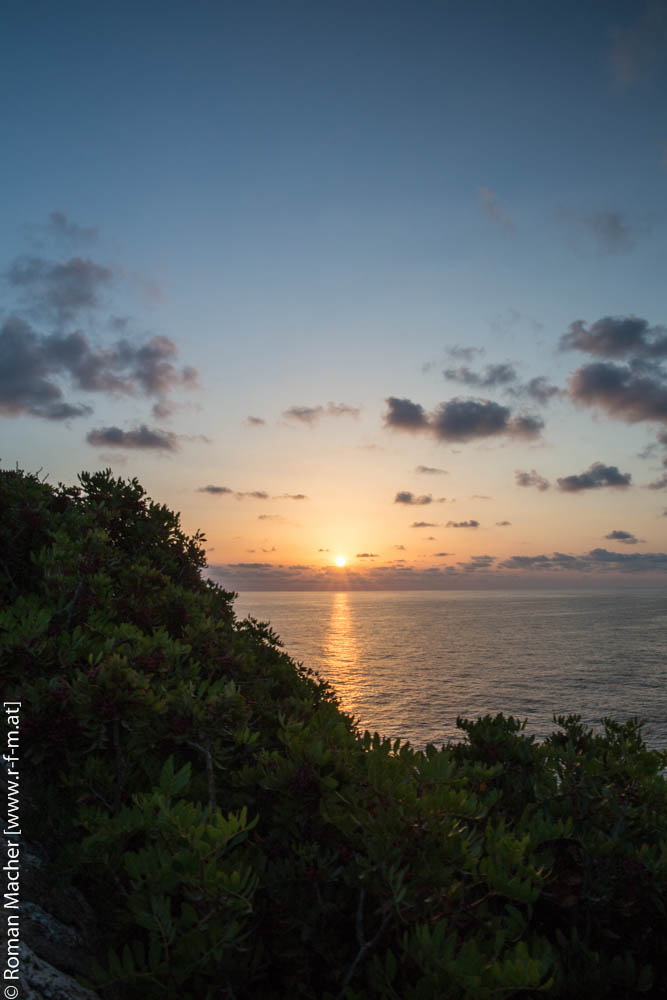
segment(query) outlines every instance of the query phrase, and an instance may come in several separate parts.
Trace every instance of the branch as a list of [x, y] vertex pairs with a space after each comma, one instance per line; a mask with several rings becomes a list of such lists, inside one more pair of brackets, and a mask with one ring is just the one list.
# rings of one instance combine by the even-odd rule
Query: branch
[[390, 919], [391, 913], [389, 910], [385, 913], [380, 927], [374, 936], [370, 941], [363, 942], [363, 910], [364, 890], [362, 885], [360, 892], [359, 904], [357, 910], [357, 937], [361, 946], [344, 979], [340, 993], [338, 995], [337, 1000], [343, 1000], [344, 995], [347, 988], [353, 977], [357, 967], [366, 954], [373, 948], [381, 936]]
[[200, 744], [195, 743], [191, 741], [186, 741], [186, 745], [201, 752], [205, 757], [209, 796], [209, 804], [212, 811], [216, 810], [216, 797], [212, 757], [210, 751], [205, 747]]

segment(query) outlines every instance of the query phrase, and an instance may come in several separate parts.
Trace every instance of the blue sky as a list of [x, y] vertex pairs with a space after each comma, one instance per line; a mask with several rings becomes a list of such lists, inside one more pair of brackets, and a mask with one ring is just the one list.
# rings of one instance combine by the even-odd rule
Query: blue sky
[[[523, 582], [658, 582], [665, 573], [667, 414], [665, 262], [667, 246], [667, 3], [151, 3], [98, 5], [66, 2], [7, 5], [2, 13], [0, 87], [4, 132], [0, 323], [2, 464], [44, 469], [52, 480], [74, 481], [78, 470], [111, 466], [118, 475], [137, 475], [154, 497], [182, 511], [185, 528], [205, 530], [216, 577], [234, 589], [310, 586], [492, 586]], [[390, 399], [422, 407], [422, 423], [405, 424], [406, 410]], [[347, 557], [344, 573], [331, 564], [336, 553]]]

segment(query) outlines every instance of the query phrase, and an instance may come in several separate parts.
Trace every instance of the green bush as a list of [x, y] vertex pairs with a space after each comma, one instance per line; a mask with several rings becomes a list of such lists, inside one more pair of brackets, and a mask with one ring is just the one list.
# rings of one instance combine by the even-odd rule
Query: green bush
[[134, 998], [321, 998], [427, 1000], [433, 998], [666, 996], [667, 793], [663, 776], [667, 755], [645, 749], [639, 723], [605, 721], [601, 734], [586, 729], [576, 715], [557, 719], [558, 731], [540, 745], [511, 716], [458, 721], [466, 740], [425, 752], [358, 731], [327, 684], [289, 658], [269, 625], [235, 618], [232, 594], [203, 579], [203, 536], [185, 537], [177, 515], [147, 499], [138, 482], [117, 480], [108, 472], [80, 476], [80, 487], [52, 487], [18, 471], [0, 471], [0, 654], [7, 698], [23, 700], [23, 780], [32, 807], [24, 828], [56, 849], [59, 876], [78, 884], [94, 907], [106, 936], [94, 985], [104, 996]]

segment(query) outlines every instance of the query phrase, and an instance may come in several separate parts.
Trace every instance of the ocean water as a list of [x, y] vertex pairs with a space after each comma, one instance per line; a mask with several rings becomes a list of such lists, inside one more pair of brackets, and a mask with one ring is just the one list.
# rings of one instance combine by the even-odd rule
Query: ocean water
[[598, 726], [603, 716], [623, 720], [636, 716], [646, 720], [645, 737], [648, 746], [667, 750], [667, 594], [664, 589], [614, 591], [551, 591], [257, 592], [240, 594], [235, 604], [236, 615], [270, 622], [288, 653], [332, 683], [345, 710], [356, 718], [361, 728], [408, 740], [416, 747], [461, 738], [455, 719], [500, 712], [527, 720], [526, 731], [542, 739], [554, 730], [553, 714], [579, 713], [587, 724]]

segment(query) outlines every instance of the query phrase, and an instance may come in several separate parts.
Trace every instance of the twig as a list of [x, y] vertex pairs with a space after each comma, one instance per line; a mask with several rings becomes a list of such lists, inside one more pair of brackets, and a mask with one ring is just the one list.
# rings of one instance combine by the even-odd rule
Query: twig
[[363, 943], [363, 915], [362, 911], [363, 907], [364, 890], [362, 886], [360, 892], [359, 905], [357, 911], [357, 936], [359, 941], [361, 930], [360, 948], [344, 979], [340, 993], [338, 995], [337, 1000], [343, 1000], [344, 995], [347, 988], [353, 977], [357, 967], [366, 954], [373, 948], [381, 936], [392, 914], [388, 910], [384, 916], [380, 927], [372, 939]]
[[120, 731], [119, 720], [115, 719], [113, 723], [113, 742], [115, 750], [116, 768], [116, 786], [114, 796], [114, 815], [118, 813], [120, 809], [123, 784], [124, 784], [125, 760], [123, 756], [120, 738]]
[[212, 757], [210, 751], [205, 747], [191, 741], [186, 741], [186, 745], [201, 752], [205, 757], [209, 796], [209, 804], [212, 811], [216, 810], [216, 797]]

